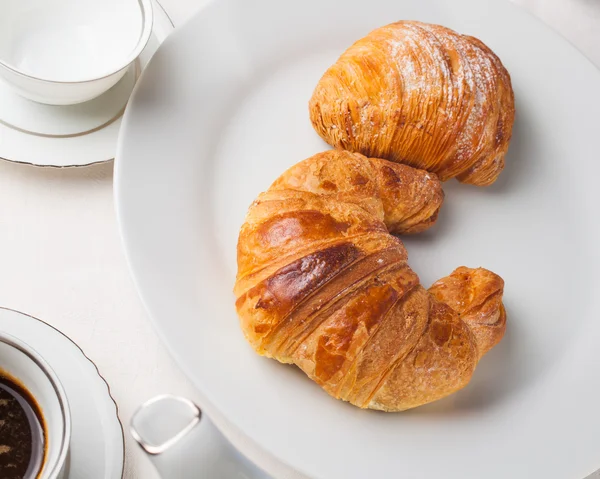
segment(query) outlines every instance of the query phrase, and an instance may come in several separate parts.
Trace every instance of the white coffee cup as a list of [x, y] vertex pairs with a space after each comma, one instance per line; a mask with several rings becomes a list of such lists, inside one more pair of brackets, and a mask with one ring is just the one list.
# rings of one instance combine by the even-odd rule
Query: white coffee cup
[[7, 82], [20, 95], [34, 101], [54, 105], [72, 105], [93, 99], [105, 92], [117, 83], [145, 48], [152, 34], [153, 13], [151, 0], [1, 0], [0, 5], [0, 78]]
[[55, 373], [47, 362], [32, 348], [18, 339], [4, 332], [0, 332], [0, 373], [7, 375], [9, 379], [14, 378], [28, 391], [35, 400], [43, 416], [44, 428], [46, 432], [46, 452], [41, 471], [35, 471], [32, 476], [41, 479], [61, 479], [65, 477], [71, 433], [71, 417], [68, 402], [64, 389]]

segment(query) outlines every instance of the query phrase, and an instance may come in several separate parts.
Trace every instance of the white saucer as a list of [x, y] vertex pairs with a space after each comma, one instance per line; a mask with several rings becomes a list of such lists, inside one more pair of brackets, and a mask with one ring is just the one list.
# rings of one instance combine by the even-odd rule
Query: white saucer
[[158, 2], [153, 0], [154, 12], [153, 33], [145, 49], [120, 82], [106, 93], [95, 99], [85, 103], [71, 106], [53, 106], [36, 103], [21, 97], [15, 93], [9, 85], [0, 80], [0, 159], [39, 166], [58, 167], [85, 166], [114, 159], [121, 119], [130, 95], [141, 72], [159, 46], [174, 28], [172, 21]]
[[67, 469], [69, 479], [116, 479], [122, 477], [124, 462], [124, 441], [123, 428], [118, 416], [118, 408], [110, 393], [109, 386], [100, 375], [96, 366], [88, 359], [80, 348], [62, 333], [42, 321], [22, 313], [0, 307], [0, 329], [8, 332], [34, 348], [51, 366], [59, 378], [66, 392], [72, 416], [72, 434]]

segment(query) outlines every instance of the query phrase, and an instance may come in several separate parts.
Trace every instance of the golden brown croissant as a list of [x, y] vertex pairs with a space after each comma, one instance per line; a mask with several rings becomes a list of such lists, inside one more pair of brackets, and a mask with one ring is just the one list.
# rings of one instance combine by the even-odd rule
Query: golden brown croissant
[[351, 46], [325, 74], [317, 85], [309, 105], [311, 121], [321, 137], [332, 146], [411, 165], [437, 174], [442, 181], [456, 177], [462, 182], [483, 186], [493, 183], [501, 172], [511, 136], [514, 117], [514, 98], [509, 74], [495, 54], [478, 39], [459, 34], [445, 27], [410, 21], [401, 21], [375, 30]]
[[407, 253], [401, 241], [391, 234], [421, 231], [434, 223], [443, 200], [440, 181], [435, 175], [400, 164], [339, 150], [332, 150], [316, 155], [292, 167], [252, 204], [240, 233], [238, 245], [238, 273], [235, 287], [236, 305], [245, 336], [258, 353], [296, 365], [334, 397], [344, 399], [359, 407], [397, 411], [419, 406], [451, 394], [467, 384], [479, 359], [502, 338], [505, 326], [505, 314], [502, 304], [503, 280], [485, 269], [458, 268], [451, 276], [438, 280], [427, 293], [407, 263]]

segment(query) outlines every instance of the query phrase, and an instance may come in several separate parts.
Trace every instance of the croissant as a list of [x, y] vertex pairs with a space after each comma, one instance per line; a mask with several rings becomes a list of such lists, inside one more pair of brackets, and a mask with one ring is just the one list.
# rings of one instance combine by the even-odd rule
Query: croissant
[[318, 154], [297, 164], [283, 174], [252, 203], [240, 232], [238, 244], [238, 272], [234, 290], [241, 327], [248, 341], [258, 353], [297, 366], [331, 395], [363, 408], [399, 411], [425, 404], [453, 393], [468, 383], [479, 359], [503, 337], [506, 317], [502, 303], [503, 279], [487, 270], [461, 267], [426, 291], [407, 263], [407, 253], [401, 241], [391, 234], [412, 233], [424, 230], [434, 223], [444, 199], [439, 179], [433, 174], [404, 165], [340, 150], [333, 150]]
[[332, 146], [411, 165], [437, 174], [442, 181], [457, 177], [461, 182], [484, 186], [494, 182], [504, 167], [504, 158], [510, 141], [514, 119], [514, 98], [510, 77], [498, 57], [478, 39], [457, 33], [445, 27], [412, 21], [402, 21], [376, 29], [350, 47], [326, 72], [317, 85], [309, 104], [310, 116], [314, 128], [323, 139]]

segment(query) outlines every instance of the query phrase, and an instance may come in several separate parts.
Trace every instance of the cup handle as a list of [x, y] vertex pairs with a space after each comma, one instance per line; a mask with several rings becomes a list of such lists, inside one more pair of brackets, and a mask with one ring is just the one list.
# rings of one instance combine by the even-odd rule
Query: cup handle
[[162, 395], [148, 401], [138, 408], [131, 420], [130, 430], [133, 437], [147, 454], [163, 479], [215, 479], [219, 478], [244, 479], [269, 479], [269, 476], [240, 454], [222, 434], [207, 416], [190, 400], [169, 395]]

